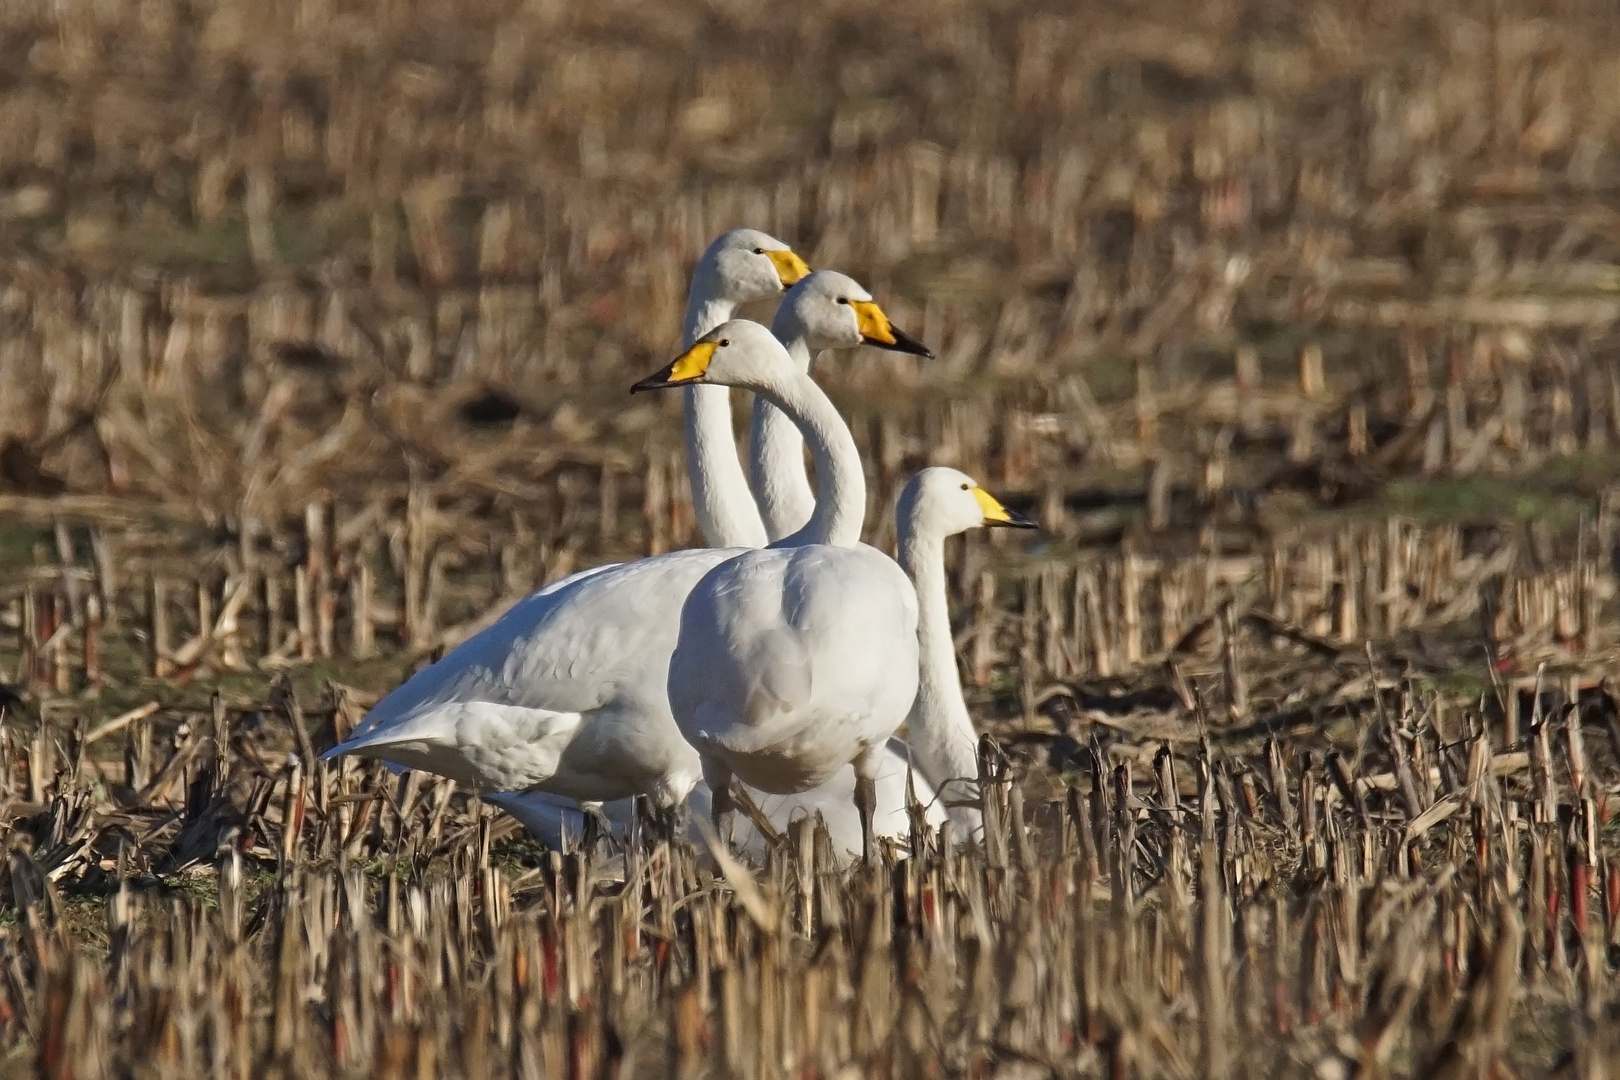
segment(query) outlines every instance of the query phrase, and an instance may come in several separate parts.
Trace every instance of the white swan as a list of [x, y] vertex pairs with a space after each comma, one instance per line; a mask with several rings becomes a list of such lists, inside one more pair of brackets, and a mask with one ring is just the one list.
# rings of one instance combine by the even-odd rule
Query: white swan
[[[825, 349], [854, 347], [862, 344], [932, 358], [927, 347], [896, 329], [866, 289], [849, 276], [829, 269], [813, 272], [796, 284], [781, 304], [771, 324], [772, 333], [784, 344], [798, 371], [809, 373], [815, 354]], [[816, 502], [805, 467], [804, 439], [793, 422], [761, 395], [754, 398], [750, 435], [750, 474], [769, 538], [773, 542], [800, 531], [811, 518]]]
[[[982, 827], [972, 786], [956, 782], [977, 776], [977, 738], [961, 691], [949, 620], [943, 557], [944, 539], [978, 525], [1033, 528], [1035, 523], [1009, 510], [958, 470], [933, 466], [914, 475], [902, 491], [896, 507], [901, 565], [912, 579], [918, 594], [920, 662], [917, 696], [907, 722], [907, 742], [891, 739], [878, 767], [874, 835], [901, 840], [909, 833], [906, 792], [909, 759], [915, 770], [910, 779], [929, 824], [937, 828], [949, 819], [960, 835], [971, 838]], [[749, 795], [778, 832], [785, 832], [795, 816], [822, 814], [836, 854], [859, 854], [862, 843], [861, 823], [854, 807], [855, 776], [853, 766], [844, 766], [829, 783], [792, 795], [768, 795], [749, 789]], [[586, 827], [581, 808], [557, 797], [537, 792], [488, 795], [486, 800], [507, 811], [550, 846], [561, 847], [565, 836], [581, 837]], [[733, 841], [738, 850], [757, 859], [765, 853], [765, 838], [746, 818], [736, 822]], [[607, 804], [602, 810], [620, 832], [628, 827], [633, 804], [627, 800]], [[713, 812], [708, 784], [700, 782], [690, 793], [694, 813]], [[946, 786], [939, 800], [933, 781]]]
[[[976, 834], [982, 823], [970, 805], [977, 794], [972, 785], [959, 782], [977, 776], [976, 735], [966, 708], [956, 667], [944, 575], [943, 540], [980, 523], [974, 507], [983, 506], [983, 524], [1034, 527], [1034, 522], [1006, 510], [962, 473], [946, 469], [927, 469], [915, 475], [902, 492], [896, 508], [899, 560], [918, 592], [921, 667], [917, 698], [908, 720], [906, 741], [891, 740], [884, 774], [896, 771], [896, 762], [910, 761], [951, 808], [951, 818], [964, 835]], [[814, 271], [789, 290], [771, 326], [799, 370], [808, 374], [816, 351], [865, 343], [931, 357], [926, 347], [895, 329], [861, 284], [834, 270]], [[774, 541], [801, 531], [817, 505], [804, 466], [804, 441], [797, 425], [763, 395], [755, 395], [751, 433], [751, 472], [767, 530]], [[880, 820], [886, 818], [885, 791], [879, 788]], [[975, 496], [950, 497], [964, 490]]]
[[[738, 457], [728, 389], [720, 386], [694, 386], [685, 390], [685, 441], [695, 516], [709, 547], [763, 547], [768, 539]], [[774, 295], [811, 273], [805, 263], [783, 243], [757, 230], [737, 229], [721, 235], [709, 246], [695, 268], [683, 328], [685, 348], [714, 327], [730, 319], [738, 303]]]
[[1010, 510], [963, 473], [947, 467], [931, 467], [918, 472], [903, 489], [896, 506], [899, 562], [917, 589], [920, 672], [917, 694], [906, 722], [906, 744], [915, 766], [930, 782], [948, 809], [952, 823], [963, 836], [975, 836], [983, 826], [978, 810], [969, 805], [977, 799], [977, 736], [963, 697], [950, 622], [944, 560], [944, 539], [978, 525], [1034, 529], [1034, 521]]
[[[667, 704], [665, 668], [677, 634], [679, 610], [688, 590], [709, 568], [737, 553], [735, 549], [693, 549], [583, 571], [529, 596], [489, 627], [404, 683], [375, 706], [350, 737], [323, 757], [352, 754], [434, 772], [479, 791], [511, 791], [536, 787], [583, 801], [610, 800], [645, 793], [661, 808], [680, 804], [698, 777], [697, 755], [675, 729]], [[754, 230], [733, 230], [711, 244], [696, 268], [687, 313], [687, 333], [693, 338], [740, 303], [777, 292], [808, 270], [782, 243]], [[731, 528], [725, 515], [743, 506], [757, 517], [730, 434], [729, 401], [720, 389], [728, 438], [707, 438], [713, 400], [694, 395], [687, 403], [687, 428], [695, 491], [703, 492], [716, 529]]]
[[669, 666], [669, 703], [681, 732], [698, 748], [717, 826], [729, 833], [732, 774], [751, 786], [773, 793], [797, 793], [828, 782], [843, 765], [853, 765], [865, 856], [874, 855], [875, 779], [891, 734], [903, 723], [915, 697], [918, 677], [917, 598], [910, 581], [896, 563], [859, 541], [865, 501], [865, 482], [853, 437], [828, 398], [763, 325], [734, 319], [711, 331], [664, 369], [635, 385], [637, 391], [705, 382], [744, 388], [766, 396], [793, 419], [809, 442], [818, 478], [818, 501], [807, 527], [770, 549], [747, 551], [716, 566], [694, 586], [682, 610], [680, 635]]

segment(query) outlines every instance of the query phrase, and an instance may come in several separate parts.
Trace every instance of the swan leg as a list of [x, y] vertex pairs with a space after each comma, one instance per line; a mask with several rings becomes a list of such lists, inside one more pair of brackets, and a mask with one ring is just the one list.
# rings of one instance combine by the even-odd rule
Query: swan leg
[[671, 844], [675, 844], [689, 834], [690, 803], [684, 799], [658, 811], [658, 820], [665, 839]]
[[673, 843], [684, 829], [686, 804], [682, 802], [667, 805], [646, 795], [636, 795], [633, 802], [634, 817], [639, 827], [639, 835], [642, 842], [662, 840]]
[[720, 842], [730, 851], [732, 847], [732, 819], [734, 810], [731, 787], [732, 771], [721, 763], [705, 758], [702, 763], [704, 778], [711, 791], [711, 819]]
[[881, 753], [880, 747], [876, 752], [869, 750], [856, 759], [853, 764], [856, 775], [855, 800], [862, 827], [863, 857], [869, 864], [876, 859], [877, 851], [874, 823], [877, 804], [876, 775]]
[[861, 823], [862, 832], [863, 858], [869, 863], [876, 858], [876, 842], [874, 826], [874, 820], [876, 805], [876, 784], [874, 779], [857, 776], [855, 792], [855, 800]]
[[599, 802], [583, 802], [581, 806], [584, 819], [584, 825], [581, 845], [582, 851], [588, 854], [594, 854], [598, 845], [612, 838], [612, 827], [605, 815]]

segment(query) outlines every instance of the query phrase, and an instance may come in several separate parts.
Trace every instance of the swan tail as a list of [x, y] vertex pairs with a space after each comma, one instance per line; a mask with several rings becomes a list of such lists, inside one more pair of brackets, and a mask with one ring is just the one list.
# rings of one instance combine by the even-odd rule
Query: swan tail
[[385, 757], [387, 749], [404, 744], [421, 744], [425, 746], [451, 743], [454, 738], [453, 726], [447, 731], [442, 709], [431, 709], [401, 717], [391, 722], [375, 725], [332, 747], [320, 757], [324, 761], [348, 755], [372, 758]]
[[557, 773], [561, 759], [582, 721], [581, 714], [473, 701], [444, 703], [398, 718], [336, 746], [325, 755], [326, 759], [348, 754], [385, 761], [438, 774], [479, 792], [520, 791], [551, 780]]

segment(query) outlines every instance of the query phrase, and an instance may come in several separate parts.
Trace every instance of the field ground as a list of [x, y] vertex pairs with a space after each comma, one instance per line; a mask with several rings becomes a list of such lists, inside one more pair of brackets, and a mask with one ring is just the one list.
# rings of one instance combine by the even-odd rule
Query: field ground
[[[0, 1077], [1164, 1077], [1603, 1077], [1620, 1068], [1620, 692], [1616, 466], [1620, 464], [1620, 25], [1599, 2], [1417, 0], [1070, 3], [454, 0], [80, 0], [0, 5], [0, 846]], [[972, 534], [948, 549], [961, 667], [984, 744], [985, 845], [920, 833], [876, 867], [840, 868], [808, 822], [751, 869], [648, 840], [605, 852], [545, 851], [510, 820], [436, 780], [309, 763], [380, 694], [534, 587], [587, 565], [695, 543], [674, 401], [629, 400], [626, 388], [672, 355], [689, 267], [712, 234], [746, 223], [860, 279], [938, 361], [852, 353], [822, 358], [817, 373], [851, 421], [872, 481], [871, 543], [892, 543], [892, 497], [920, 465], [955, 464], [1044, 525], [1038, 538]]]

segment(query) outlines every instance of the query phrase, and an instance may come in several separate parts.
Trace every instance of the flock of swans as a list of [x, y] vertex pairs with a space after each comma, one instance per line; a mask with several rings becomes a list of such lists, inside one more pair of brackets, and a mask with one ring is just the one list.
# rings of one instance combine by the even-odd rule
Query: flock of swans
[[[328, 758], [349, 754], [436, 773], [477, 791], [552, 846], [594, 827], [627, 828], [641, 795], [677, 830], [688, 806], [711, 817], [717, 833], [747, 855], [760, 855], [766, 839], [749, 817], [733, 822], [736, 784], [777, 832], [801, 815], [820, 814], [837, 853], [873, 855], [877, 836], [904, 841], [913, 797], [931, 823], [971, 836], [981, 827], [973, 790], [977, 740], [959, 684], [947, 605], [944, 538], [977, 526], [1034, 527], [954, 468], [928, 467], [911, 478], [897, 502], [898, 561], [859, 541], [867, 501], [863, 466], [849, 428], [809, 372], [818, 351], [862, 345], [928, 357], [929, 349], [896, 329], [867, 291], [845, 274], [811, 269], [783, 243], [757, 230], [736, 229], [714, 240], [693, 270], [680, 357], [633, 387], [632, 392], [681, 389], [693, 510], [708, 546], [584, 570], [528, 596], [495, 622], [385, 696]], [[734, 387], [755, 394], [747, 474], [737, 453], [729, 392]], [[770, 328], [732, 316], [739, 304], [784, 294]], [[816, 469], [813, 489], [805, 466], [806, 447]]]

